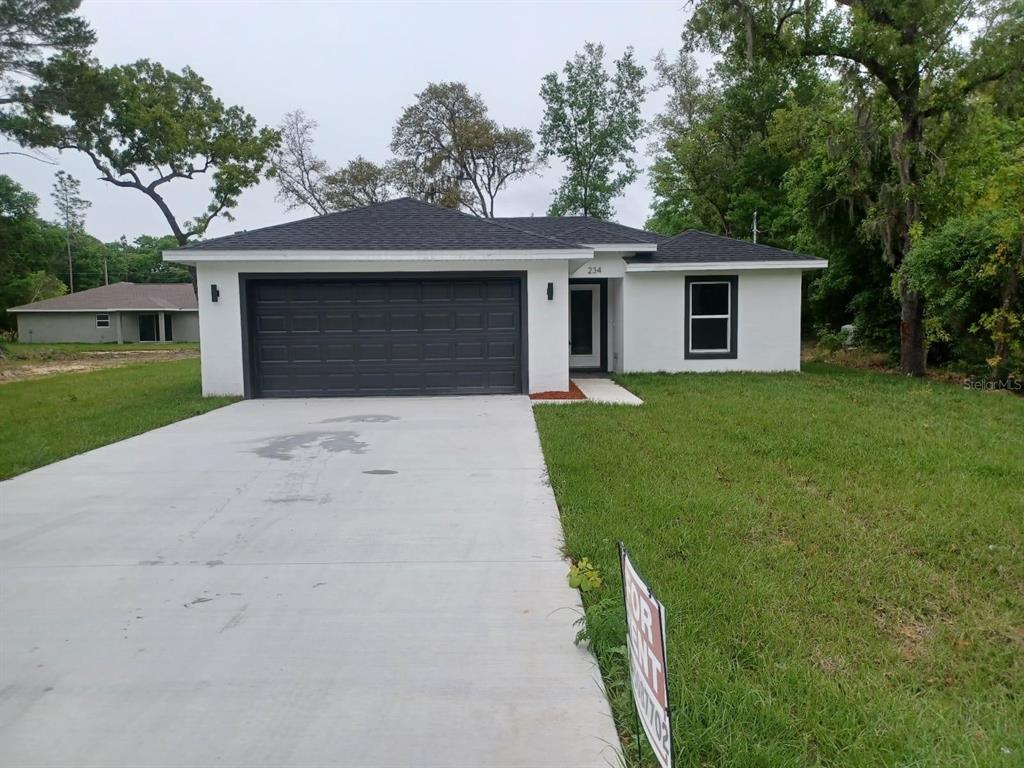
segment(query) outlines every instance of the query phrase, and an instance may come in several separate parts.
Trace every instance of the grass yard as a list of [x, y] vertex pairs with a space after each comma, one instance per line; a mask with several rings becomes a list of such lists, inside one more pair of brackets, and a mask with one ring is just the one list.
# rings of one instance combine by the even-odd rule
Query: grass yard
[[191, 358], [164, 362], [139, 363], [81, 373], [63, 373], [30, 380], [14, 381], [0, 386], [0, 479], [4, 478], [222, 406], [237, 399], [227, 397], [205, 398], [201, 396], [199, 359]]
[[199, 344], [192, 342], [166, 343], [135, 343], [119, 345], [115, 343], [36, 343], [28, 344], [7, 342], [0, 345], [0, 384], [58, 374], [80, 372], [120, 366], [137, 362], [151, 362], [199, 357]]
[[[578, 405], [534, 408], [563, 521], [568, 555], [589, 558], [601, 568], [606, 585], [586, 596], [590, 630], [630, 761], [635, 760], [616, 541], [625, 541], [646, 579], [667, 607], [673, 734], [681, 766], [1024, 766], [1024, 398], [810, 363], [801, 375], [631, 375], [618, 379], [648, 403], [642, 408]], [[645, 763], [654, 764], [645, 744]]]

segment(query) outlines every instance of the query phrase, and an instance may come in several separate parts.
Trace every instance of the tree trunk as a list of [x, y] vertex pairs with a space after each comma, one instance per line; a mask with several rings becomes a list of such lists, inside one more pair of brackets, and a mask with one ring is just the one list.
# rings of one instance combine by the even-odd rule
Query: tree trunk
[[[923, 118], [918, 108], [918, 86], [912, 85], [905, 94], [905, 103], [903, 107], [903, 130], [896, 159], [905, 201], [899, 226], [898, 239], [899, 252], [895, 256], [894, 266], [898, 269], [912, 247], [912, 229], [920, 217], [920, 206], [917, 198], [919, 178], [918, 160], [923, 136]], [[924, 323], [924, 301], [919, 292], [912, 290], [905, 280], [901, 279], [899, 285], [901, 308], [900, 331], [900, 367], [902, 372], [911, 376], [920, 377], [925, 375], [927, 352]]]
[[[185, 246], [189, 241], [189, 235], [182, 233], [174, 221], [171, 226], [174, 230], [174, 235], [180, 247]], [[190, 281], [193, 288], [194, 293], [198, 298], [197, 268], [193, 265], [185, 265], [190, 277]]]
[[920, 294], [909, 287], [905, 280], [901, 280], [900, 285], [901, 312], [900, 331], [900, 359], [901, 371], [908, 375], [917, 377], [924, 376], [926, 371], [926, 349], [924, 327], [924, 305]]
[[1003, 289], [1000, 312], [993, 335], [995, 340], [994, 347], [994, 355], [998, 361], [993, 371], [994, 375], [1000, 378], [1006, 377], [1010, 372], [1011, 338], [1010, 315], [1016, 303], [1020, 285], [1019, 276], [1020, 265], [1024, 265], [1024, 239], [1022, 237], [1019, 252], [1019, 264], [1015, 264], [1013, 258], [1008, 255], [1007, 260], [1009, 264], [1009, 274]]

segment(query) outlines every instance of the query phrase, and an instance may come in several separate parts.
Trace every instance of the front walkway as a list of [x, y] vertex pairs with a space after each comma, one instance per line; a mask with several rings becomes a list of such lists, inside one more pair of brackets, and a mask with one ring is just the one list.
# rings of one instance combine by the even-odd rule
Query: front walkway
[[609, 378], [602, 376], [573, 376], [572, 381], [576, 384], [586, 397], [588, 401], [605, 404], [643, 405], [643, 400]]
[[246, 401], [51, 465], [0, 484], [0, 560], [3, 564], [4, 605], [0, 615], [3, 691], [0, 701], [0, 764], [23, 766], [322, 766], [567, 767], [617, 764], [617, 738], [591, 657], [573, 646], [578, 598], [566, 585], [559, 523], [527, 397]]

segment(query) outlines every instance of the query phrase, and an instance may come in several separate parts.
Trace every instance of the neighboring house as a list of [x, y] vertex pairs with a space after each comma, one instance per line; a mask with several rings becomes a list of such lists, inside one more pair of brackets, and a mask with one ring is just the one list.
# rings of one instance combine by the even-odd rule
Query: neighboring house
[[825, 261], [777, 249], [691, 231], [672, 238], [586, 217], [484, 219], [407, 198], [199, 242], [164, 253], [164, 259], [197, 267], [201, 322], [203, 392], [254, 397], [507, 393], [567, 390], [571, 369], [599, 371], [778, 371], [799, 369], [801, 272], [827, 266]]
[[191, 284], [141, 284], [121, 282], [7, 309], [17, 316], [19, 342], [78, 342], [199, 341], [199, 313], [195, 292]]

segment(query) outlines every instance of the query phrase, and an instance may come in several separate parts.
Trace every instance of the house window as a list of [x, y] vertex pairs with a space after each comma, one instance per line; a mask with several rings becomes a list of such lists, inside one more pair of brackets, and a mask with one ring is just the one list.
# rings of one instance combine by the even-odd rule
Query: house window
[[688, 277], [686, 281], [686, 332], [685, 357], [696, 359], [733, 359], [737, 357], [737, 298], [738, 278], [734, 276], [715, 277]]
[[96, 328], [110, 328], [110, 323], [109, 314], [96, 314]]

